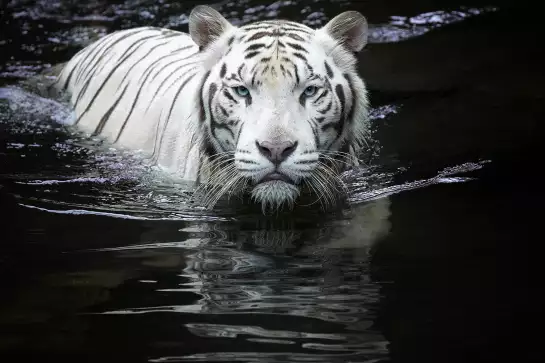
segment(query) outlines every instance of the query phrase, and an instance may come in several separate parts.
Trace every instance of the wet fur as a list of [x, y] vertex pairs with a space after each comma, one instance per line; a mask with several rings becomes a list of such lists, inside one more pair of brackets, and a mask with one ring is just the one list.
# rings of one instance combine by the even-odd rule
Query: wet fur
[[[74, 126], [126, 148], [144, 151], [159, 165], [183, 180], [202, 182], [202, 204], [212, 207], [223, 195], [234, 191], [247, 192], [265, 209], [293, 205], [303, 190], [309, 190], [324, 207], [334, 204], [337, 196], [343, 193], [343, 184], [339, 177], [341, 171], [358, 163], [358, 155], [365, 142], [368, 130], [368, 101], [364, 83], [357, 73], [355, 53], [365, 46], [368, 26], [359, 12], [344, 12], [316, 31], [298, 23], [278, 20], [258, 22], [238, 28], [231, 25], [217, 11], [205, 6], [197, 6], [190, 15], [190, 34], [160, 28], [144, 27], [119, 31], [106, 36], [83, 49], [62, 67], [53, 89], [66, 94], [74, 110]], [[293, 180], [294, 184], [278, 182], [259, 184], [260, 177], [273, 170], [272, 164], [261, 156], [254, 145], [258, 139], [277, 140], [289, 139], [298, 141], [298, 150], [277, 168]], [[312, 99], [303, 99], [302, 93], [311, 82], [317, 83], [321, 92]], [[242, 98], [232, 92], [236, 84], [243, 84], [251, 90], [253, 98]]]

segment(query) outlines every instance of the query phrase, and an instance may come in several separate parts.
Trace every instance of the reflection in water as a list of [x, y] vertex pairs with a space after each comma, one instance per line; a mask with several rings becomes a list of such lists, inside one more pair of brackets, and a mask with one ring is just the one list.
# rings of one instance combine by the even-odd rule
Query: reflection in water
[[[342, 362], [346, 359], [371, 360], [387, 355], [385, 338], [374, 326], [379, 299], [378, 286], [369, 279], [369, 249], [389, 233], [390, 225], [389, 199], [383, 198], [352, 208], [338, 216], [302, 217], [298, 220], [262, 217], [259, 221], [249, 218], [243, 221], [166, 223], [160, 227], [156, 221], [136, 234], [134, 244], [91, 250], [75, 246], [59, 260], [63, 266], [60, 272], [42, 272], [34, 285], [26, 285], [24, 294], [13, 295], [10, 309], [1, 312], [0, 319], [3, 325], [15, 327], [24, 322], [44, 336], [40, 339], [48, 351], [80, 349], [91, 343], [96, 347], [106, 346], [113, 335], [117, 344], [122, 344], [124, 335], [132, 345], [144, 338], [148, 344], [177, 345], [181, 333], [189, 339], [197, 340], [204, 350], [198, 346], [174, 350], [172, 355], [160, 350], [152, 356], [153, 361], [254, 361], [298, 361], [304, 358], [311, 361]], [[242, 339], [249, 345], [240, 353], [227, 342]], [[20, 347], [26, 343], [18, 333], [10, 334], [13, 346]], [[145, 338], [147, 319], [153, 319], [153, 336]], [[130, 333], [117, 331], [127, 329], [121, 319], [129, 316]], [[132, 229], [128, 223], [121, 233], [131, 239]], [[224, 340], [221, 344], [206, 343], [220, 338]], [[170, 325], [175, 325], [177, 333], [169, 332]], [[278, 353], [280, 348], [293, 353]], [[63, 346], [65, 341], [70, 341], [70, 347]]]
[[[239, 361], [250, 362], [259, 357], [262, 361], [297, 361], [305, 357], [314, 361], [339, 361], [350, 358], [378, 358], [387, 353], [384, 338], [373, 327], [373, 321], [376, 317], [373, 306], [379, 302], [378, 286], [370, 282], [368, 252], [375, 242], [386, 236], [390, 227], [388, 198], [383, 198], [355, 207], [343, 217], [318, 221], [324, 228], [293, 229], [300, 225], [274, 219], [269, 221], [271, 229], [256, 228], [263, 224], [254, 222], [253, 228], [240, 223], [236, 226], [216, 223], [188, 229], [206, 237], [178, 243], [155, 244], [150, 252], [150, 243], [98, 250], [104, 252], [115, 253], [122, 258], [143, 260], [153, 258], [153, 265], [180, 269], [178, 282], [170, 277], [168, 283], [144, 276], [139, 278], [156, 286], [155, 294], [168, 294], [170, 301], [186, 301], [178, 305], [166, 304], [108, 309], [98, 314], [122, 316], [165, 313], [176, 314], [205, 314], [209, 316], [267, 316], [263, 326], [246, 325], [242, 322], [228, 324], [195, 322], [190, 316], [184, 325], [190, 333], [201, 338], [241, 338], [256, 344], [289, 346], [290, 351], [295, 345], [307, 352], [298, 356], [281, 354], [253, 353], [232, 355], [215, 353], [212, 346], [206, 354], [152, 359], [152, 361]], [[267, 320], [281, 315], [285, 325], [292, 325], [288, 318], [302, 319], [296, 330], [267, 328]], [[312, 332], [316, 320], [333, 324], [328, 334]], [[141, 237], [146, 242], [156, 239], [154, 235], [159, 232], [153, 230]], [[176, 250], [183, 254], [183, 258], [171, 260]], [[206, 227], [215, 232], [205, 236]], [[165, 260], [161, 262], [161, 250], [167, 250], [164, 254]], [[195, 296], [191, 302], [187, 301], [188, 296]]]

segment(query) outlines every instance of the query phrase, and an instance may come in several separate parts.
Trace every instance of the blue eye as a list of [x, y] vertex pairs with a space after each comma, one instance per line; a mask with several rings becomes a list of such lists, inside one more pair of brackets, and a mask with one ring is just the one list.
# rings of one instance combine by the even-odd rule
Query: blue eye
[[246, 87], [242, 86], [236, 86], [238, 87], [234, 87], [234, 89], [238, 96], [245, 97], [249, 96], [249, 91]]
[[304, 94], [306, 97], [310, 97], [316, 94], [318, 90], [319, 89], [315, 86], [309, 86], [304, 90]]

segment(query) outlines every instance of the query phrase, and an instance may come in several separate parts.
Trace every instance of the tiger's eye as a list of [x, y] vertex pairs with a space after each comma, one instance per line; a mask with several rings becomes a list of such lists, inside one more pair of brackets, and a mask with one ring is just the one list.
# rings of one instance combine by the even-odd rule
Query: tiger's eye
[[305, 96], [310, 97], [316, 94], [316, 93], [318, 89], [316, 86], [309, 86], [305, 88], [304, 93]]
[[247, 97], [249, 95], [249, 91], [246, 87], [242, 86], [236, 86], [238, 87], [234, 87], [236, 94], [242, 97]]

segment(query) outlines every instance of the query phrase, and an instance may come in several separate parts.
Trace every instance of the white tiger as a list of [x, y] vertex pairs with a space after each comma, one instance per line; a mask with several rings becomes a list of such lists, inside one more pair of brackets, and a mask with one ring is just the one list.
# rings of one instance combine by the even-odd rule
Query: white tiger
[[355, 165], [368, 131], [368, 104], [366, 88], [356, 69], [356, 54], [367, 42], [367, 21], [359, 12], [349, 11], [338, 15], [322, 28], [314, 30], [300, 23], [280, 20], [257, 22], [239, 27], [232, 26], [220, 13], [208, 6], [196, 6], [189, 16], [189, 34], [161, 28], [142, 27], [114, 32], [87, 46], [65, 64], [55, 84], [55, 89], [67, 93], [75, 112], [75, 124], [82, 129], [130, 149], [142, 150], [152, 156], [157, 164], [185, 180], [201, 182], [208, 186], [204, 203], [212, 207], [221, 196], [233, 191], [246, 191], [265, 208], [278, 208], [285, 204], [293, 205], [304, 188], [326, 205], [333, 205], [340, 183], [339, 166]]

